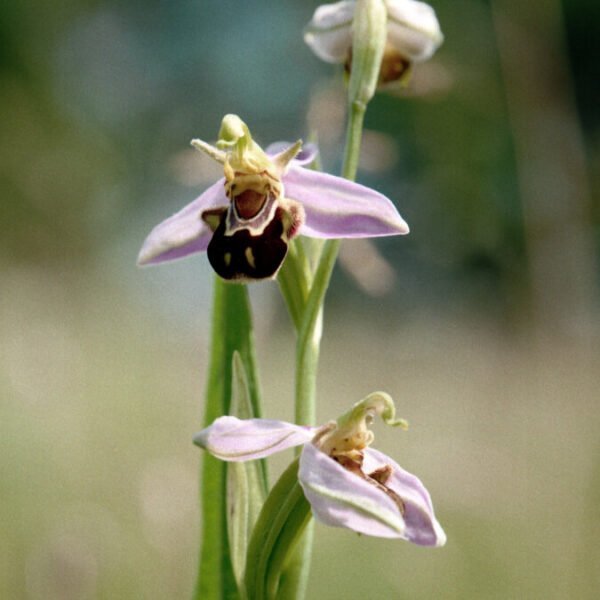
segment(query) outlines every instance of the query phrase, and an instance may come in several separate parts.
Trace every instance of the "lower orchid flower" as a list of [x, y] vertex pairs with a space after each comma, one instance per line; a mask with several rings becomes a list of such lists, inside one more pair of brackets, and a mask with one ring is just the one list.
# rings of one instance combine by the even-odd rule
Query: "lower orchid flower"
[[408, 227], [388, 198], [369, 188], [342, 178], [304, 168], [314, 160], [316, 152], [310, 145], [303, 149], [301, 141], [291, 145], [274, 144], [265, 151], [253, 141], [247, 126], [236, 115], [224, 117], [216, 148], [198, 139], [191, 143], [224, 166], [224, 176], [183, 209], [155, 227], [145, 241], [138, 257], [138, 265], [148, 265], [181, 258], [194, 253], [206, 251], [210, 262], [216, 272], [225, 279], [238, 281], [271, 278], [275, 276], [286, 255], [289, 241], [297, 234], [322, 238], [356, 238], [406, 234]]
[[407, 427], [405, 420], [395, 420], [395, 408], [390, 396], [381, 392], [375, 392], [356, 404], [350, 411], [338, 419], [318, 428], [304, 427], [281, 421], [262, 419], [241, 420], [231, 416], [220, 417], [210, 426], [194, 435], [194, 442], [221, 460], [230, 461], [244, 461], [262, 458], [294, 446], [303, 445], [299, 463], [298, 479], [316, 519], [327, 525], [347, 528], [363, 534], [388, 538], [400, 538], [424, 546], [443, 546], [446, 541], [445, 533], [436, 519], [429, 493], [418, 478], [406, 471], [388, 456], [370, 447], [375, 435], [369, 428], [375, 415], [379, 415], [386, 424]]

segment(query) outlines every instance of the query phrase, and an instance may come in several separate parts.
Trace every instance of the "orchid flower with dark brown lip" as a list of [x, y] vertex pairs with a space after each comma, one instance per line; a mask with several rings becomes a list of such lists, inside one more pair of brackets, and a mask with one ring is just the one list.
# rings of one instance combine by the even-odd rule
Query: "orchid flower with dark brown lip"
[[262, 419], [243, 420], [230, 416], [219, 417], [211, 425], [194, 436], [194, 442], [221, 460], [238, 462], [262, 458], [291, 447], [303, 445], [299, 463], [298, 479], [316, 519], [327, 525], [347, 528], [363, 534], [380, 537], [404, 539], [422, 546], [443, 546], [446, 541], [446, 535], [436, 518], [429, 493], [417, 477], [406, 471], [391, 458], [371, 447], [375, 434], [368, 428], [375, 416], [380, 416], [387, 425], [406, 427], [406, 421], [395, 419], [395, 409], [392, 399], [384, 392], [375, 392], [359, 402], [345, 415], [319, 428], [301, 426], [281, 421]]
[[305, 168], [314, 160], [316, 149], [310, 145], [277, 143], [267, 148], [266, 152], [253, 140], [245, 123], [235, 115], [226, 115], [216, 147], [199, 140], [192, 140], [193, 145], [223, 165], [224, 176], [183, 209], [155, 227], [144, 242], [138, 258], [138, 265], [149, 265], [177, 259], [206, 250], [213, 269], [224, 279], [241, 281], [274, 278], [286, 255], [289, 241], [296, 235], [323, 238], [359, 238], [406, 234], [410, 230], [390, 200], [372, 189], [339, 177]]

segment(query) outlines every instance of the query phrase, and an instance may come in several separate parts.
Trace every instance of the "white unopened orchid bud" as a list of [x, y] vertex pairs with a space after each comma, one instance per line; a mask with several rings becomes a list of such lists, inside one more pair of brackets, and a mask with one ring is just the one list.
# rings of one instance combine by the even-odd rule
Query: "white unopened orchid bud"
[[442, 43], [444, 38], [434, 10], [431, 6], [423, 2], [411, 0], [387, 0], [388, 18], [388, 43], [404, 57], [411, 62], [416, 63], [428, 60]]
[[[381, 61], [379, 84], [405, 78], [413, 64], [428, 60], [444, 40], [434, 9], [428, 4], [414, 0], [382, 0], [387, 12], [386, 27], [386, 41]], [[344, 0], [338, 3], [321, 5], [316, 10], [304, 33], [305, 41], [317, 56], [326, 62], [335, 63], [345, 63], [349, 70], [357, 69], [355, 40], [353, 36], [359, 20], [363, 20], [363, 13], [359, 13], [359, 2], [352, 0]]]

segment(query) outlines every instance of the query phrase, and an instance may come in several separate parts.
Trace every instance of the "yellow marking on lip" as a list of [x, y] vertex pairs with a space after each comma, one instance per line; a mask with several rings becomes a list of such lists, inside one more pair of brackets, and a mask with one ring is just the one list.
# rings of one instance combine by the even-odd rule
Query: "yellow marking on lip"
[[247, 246], [244, 253], [247, 260], [250, 266], [254, 269], [256, 269], [255, 259], [252, 251], [252, 247]]
[[232, 256], [230, 252], [226, 252], [224, 255], [224, 261], [226, 266], [229, 266], [231, 263]]

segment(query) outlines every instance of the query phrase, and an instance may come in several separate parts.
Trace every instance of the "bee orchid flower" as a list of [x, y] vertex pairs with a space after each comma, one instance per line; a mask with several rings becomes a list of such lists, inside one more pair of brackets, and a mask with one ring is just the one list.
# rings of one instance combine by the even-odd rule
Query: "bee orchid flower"
[[395, 420], [395, 409], [392, 399], [385, 393], [375, 392], [356, 404], [350, 411], [338, 419], [318, 428], [304, 427], [281, 421], [262, 419], [241, 420], [231, 416], [220, 417], [211, 425], [194, 436], [194, 442], [221, 460], [230, 461], [244, 461], [262, 458], [294, 446], [303, 445], [299, 463], [298, 479], [316, 519], [327, 525], [347, 528], [363, 534], [380, 537], [404, 539], [422, 546], [443, 546], [446, 540], [445, 533], [436, 519], [429, 493], [418, 478], [406, 471], [391, 458], [369, 446], [375, 437], [369, 427], [376, 415], [380, 416], [386, 424], [407, 427], [405, 420]]
[[191, 144], [223, 165], [224, 175], [187, 206], [155, 227], [144, 242], [138, 258], [138, 265], [149, 265], [181, 258], [194, 253], [206, 251], [212, 267], [223, 279], [240, 281], [274, 278], [286, 255], [289, 241], [297, 234], [321, 238], [358, 238], [406, 234], [410, 230], [390, 200], [372, 189], [339, 177], [306, 168], [314, 159], [317, 150], [309, 144], [303, 148], [300, 141], [290, 145], [277, 143], [264, 150], [253, 140], [245, 123], [235, 115], [228, 115], [224, 118], [216, 147], [199, 140], [193, 140]]

